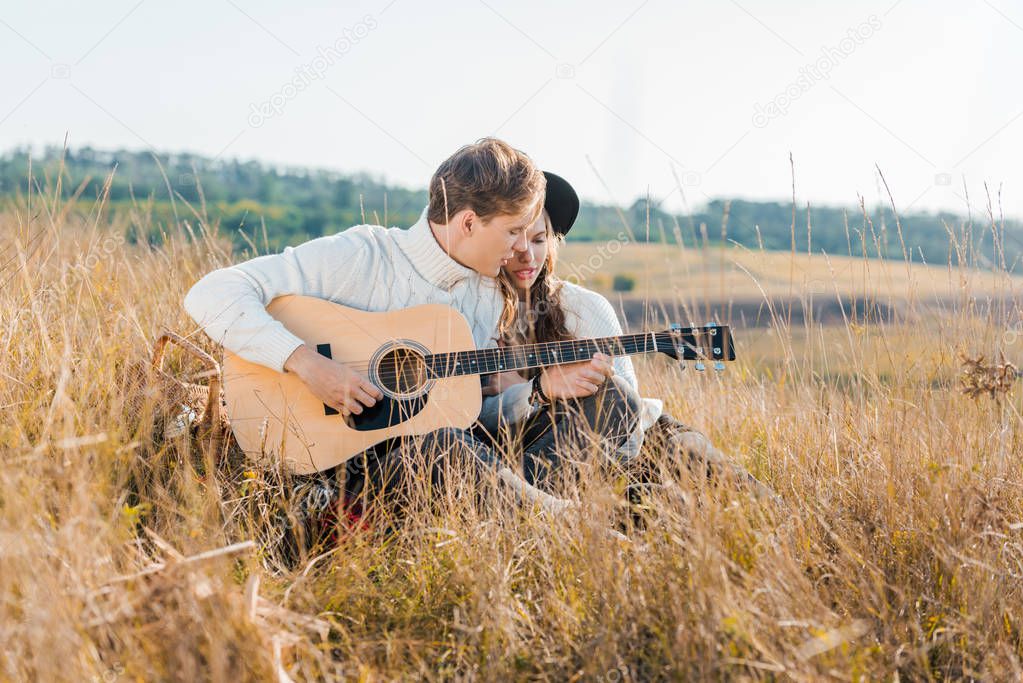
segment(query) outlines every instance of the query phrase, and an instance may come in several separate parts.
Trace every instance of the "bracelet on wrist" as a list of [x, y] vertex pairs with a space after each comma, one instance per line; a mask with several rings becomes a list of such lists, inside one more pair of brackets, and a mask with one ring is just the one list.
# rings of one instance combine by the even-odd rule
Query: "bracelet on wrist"
[[530, 402], [535, 404], [546, 405], [550, 403], [550, 398], [543, 392], [541, 379], [542, 375], [538, 374], [532, 381], [532, 389], [530, 395]]

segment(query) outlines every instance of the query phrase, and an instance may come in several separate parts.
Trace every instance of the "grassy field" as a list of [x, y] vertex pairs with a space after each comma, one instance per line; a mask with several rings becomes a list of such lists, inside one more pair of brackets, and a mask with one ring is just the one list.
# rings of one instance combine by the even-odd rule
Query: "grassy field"
[[[216, 468], [200, 442], [166, 433], [154, 400], [140, 418], [128, 381], [131, 365], [148, 360], [160, 329], [195, 332], [180, 303], [186, 288], [213, 267], [244, 259], [186, 206], [159, 249], [130, 243], [131, 226], [36, 194], [0, 213], [3, 271], [0, 373], [0, 680], [280, 680], [425, 678], [567, 680], [1019, 680], [1023, 672], [1023, 428], [1018, 382], [995, 383], [982, 368], [999, 357], [1019, 358], [1018, 278], [958, 265], [926, 267], [858, 258], [627, 245], [598, 268], [589, 283], [605, 290], [616, 271], [636, 275], [634, 298], [725, 306], [731, 300], [760, 299], [769, 310], [761, 326], [737, 329], [739, 359], [723, 374], [693, 372], [658, 358], [640, 362], [641, 386], [776, 490], [787, 507], [768, 506], [740, 491], [679, 479], [688, 496], [653, 495], [644, 527], [627, 527], [627, 541], [605, 533], [621, 516], [620, 481], [591, 469], [572, 493], [580, 509], [562, 517], [514, 506], [499, 492], [485, 506], [456, 491], [427, 504], [425, 493], [393, 535], [376, 528], [351, 534], [338, 548], [310, 548], [294, 567], [284, 564], [274, 534], [287, 474], [232, 459]], [[894, 304], [885, 316], [859, 315], [826, 324], [773, 307], [836, 294], [842, 297], [872, 296]], [[993, 389], [974, 398], [960, 392], [961, 353], [987, 359], [970, 376]], [[568, 245], [563, 262], [586, 263], [599, 245]], [[194, 378], [198, 365], [171, 353], [166, 370]], [[142, 205], [132, 221], [147, 228], [148, 214]]]
[[910, 299], [925, 302], [937, 299], [958, 299], [968, 296], [988, 297], [1004, 294], [1009, 286], [1017, 290], [1023, 282], [1018, 265], [1001, 270], [972, 270], [965, 254], [961, 266], [954, 251], [952, 264], [931, 264], [883, 261], [862, 256], [810, 254], [760, 250], [739, 245], [696, 249], [672, 245], [628, 242], [609, 248], [610, 243], [568, 242], [561, 247], [560, 274], [609, 294], [615, 274], [628, 275], [636, 280], [634, 295], [648, 297], [679, 297], [697, 302], [705, 299], [720, 301], [808, 295], [823, 297], [872, 297], [880, 299]]

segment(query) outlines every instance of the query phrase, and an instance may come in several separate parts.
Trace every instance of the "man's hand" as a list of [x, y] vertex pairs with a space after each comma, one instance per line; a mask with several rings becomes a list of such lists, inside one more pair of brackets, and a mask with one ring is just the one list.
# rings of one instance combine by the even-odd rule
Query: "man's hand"
[[492, 396], [502, 392], [506, 389], [513, 385], [527, 382], [528, 380], [517, 371], [508, 371], [491, 375], [487, 384], [482, 390], [482, 396]]
[[591, 360], [559, 366], [545, 368], [540, 376], [541, 388], [546, 396], [551, 399], [580, 398], [594, 394], [602, 383], [615, 374], [610, 355], [596, 352]]
[[284, 363], [285, 371], [296, 374], [307, 386], [313, 394], [325, 404], [338, 410], [345, 416], [352, 414], [362, 414], [364, 406], [370, 407], [383, 397], [383, 393], [365, 377], [352, 369], [320, 354], [307, 345], [303, 345], [295, 350]]

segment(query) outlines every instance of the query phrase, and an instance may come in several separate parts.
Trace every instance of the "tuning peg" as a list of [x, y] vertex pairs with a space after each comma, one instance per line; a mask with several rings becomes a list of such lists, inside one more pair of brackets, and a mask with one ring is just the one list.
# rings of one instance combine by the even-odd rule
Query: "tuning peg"
[[724, 363], [720, 361], [716, 361], [714, 364], [714, 370], [719, 372], [724, 370], [726, 368], [725, 367]]
[[705, 370], [705, 364], [701, 361], [696, 361], [694, 365], [694, 366], [697, 371], [701, 371], [701, 372]]

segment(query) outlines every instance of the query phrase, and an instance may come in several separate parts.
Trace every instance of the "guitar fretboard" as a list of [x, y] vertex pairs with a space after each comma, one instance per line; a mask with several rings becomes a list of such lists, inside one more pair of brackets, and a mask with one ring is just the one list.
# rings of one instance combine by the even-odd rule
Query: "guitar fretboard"
[[[659, 351], [659, 344], [671, 344], [669, 333], [650, 332], [609, 337], [580, 339], [507, 347], [501, 347], [427, 355], [425, 360], [430, 373], [439, 378], [473, 374], [484, 374], [565, 364], [588, 360], [597, 352], [613, 355], [633, 355]], [[690, 344], [696, 344], [692, 334], [684, 333], [681, 338]]]

